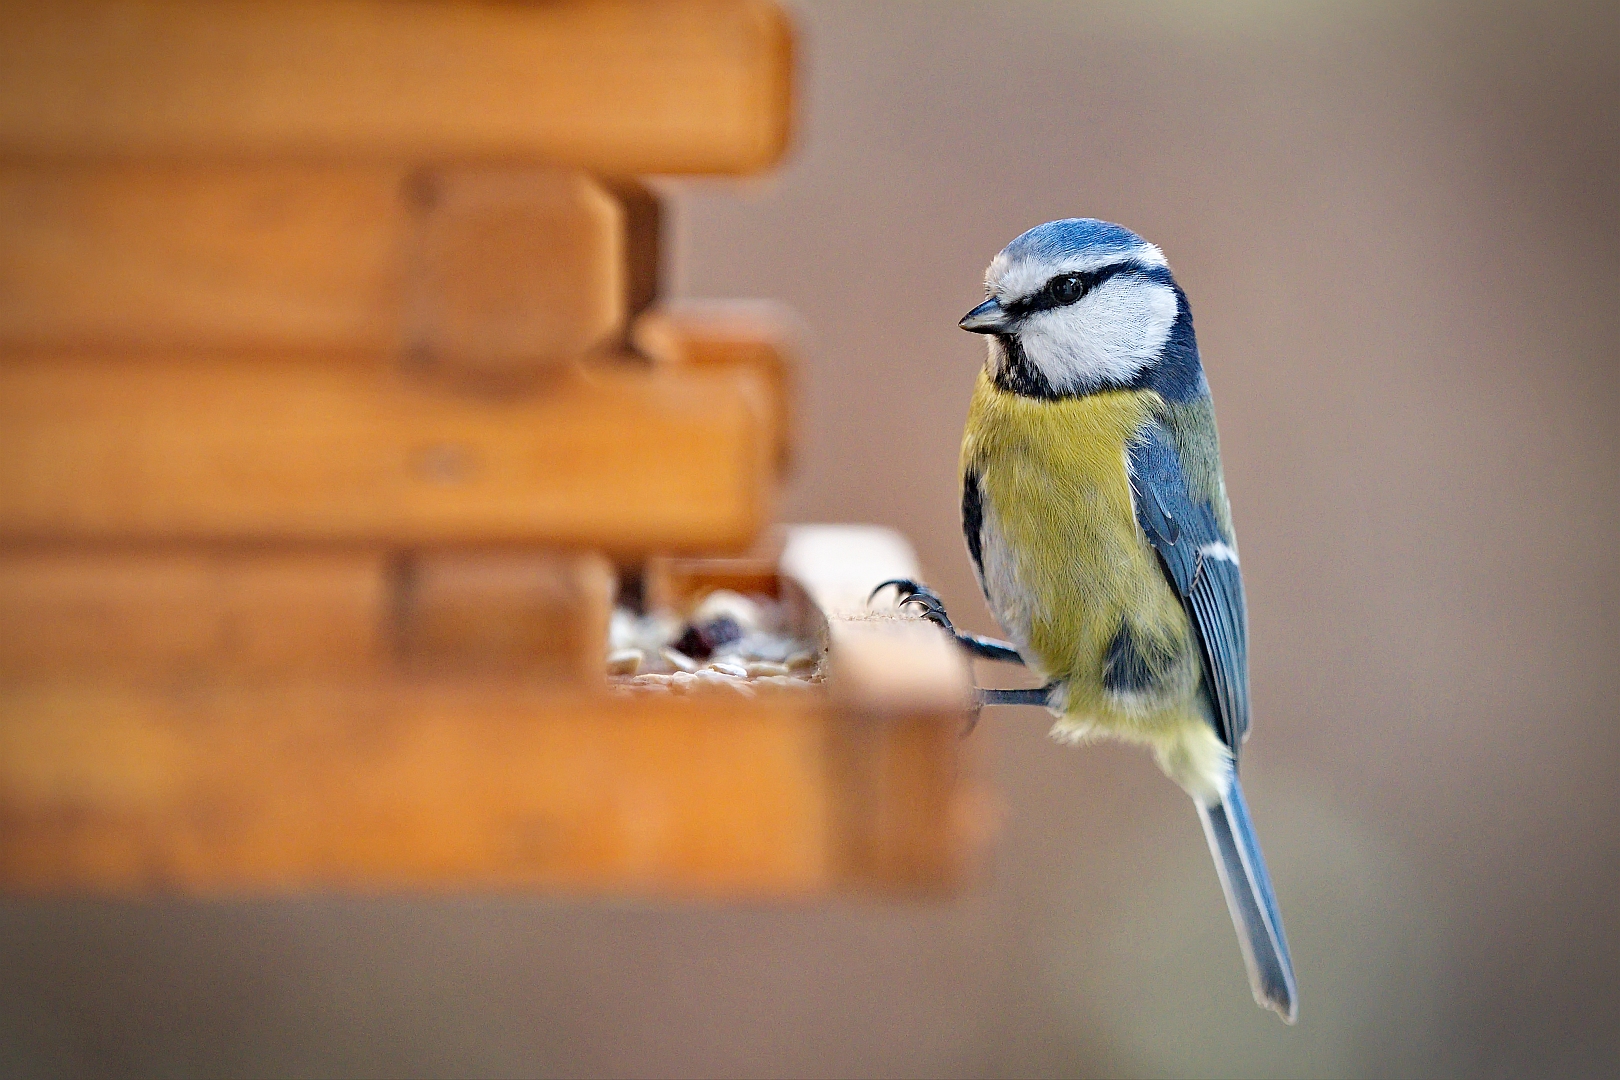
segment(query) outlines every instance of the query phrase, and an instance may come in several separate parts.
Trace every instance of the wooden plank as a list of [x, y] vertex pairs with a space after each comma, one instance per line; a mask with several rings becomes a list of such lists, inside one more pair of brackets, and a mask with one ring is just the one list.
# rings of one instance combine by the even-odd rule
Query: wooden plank
[[[627, 205], [581, 173], [551, 168], [445, 167], [417, 170], [388, 166], [274, 163], [249, 166], [158, 164], [0, 164], [0, 347], [383, 353], [441, 365], [503, 369], [544, 367], [575, 359], [623, 335], [627, 308], [648, 303], [648, 263], [656, 260], [656, 205], [633, 185], [621, 185]], [[637, 230], [627, 239], [627, 217]]]
[[875, 584], [896, 577], [922, 577], [912, 547], [894, 530], [868, 525], [800, 525], [785, 530], [779, 558], [782, 577], [801, 588], [825, 622], [830, 705], [845, 722], [830, 732], [829, 751], [838, 820], [839, 862], [849, 888], [919, 893], [950, 893], [970, 878], [982, 859], [995, 828], [995, 812], [982, 758], [982, 742], [965, 738], [973, 723], [971, 670], [962, 652], [931, 624], [890, 604], [868, 602]]
[[848, 717], [830, 730], [828, 742], [829, 790], [833, 793], [834, 833], [840, 885], [845, 891], [940, 896], [956, 893], [979, 871], [995, 829], [995, 809], [979, 744], [965, 739], [961, 714], [910, 713], [883, 717]]
[[412, 545], [513, 543], [591, 547], [631, 555], [660, 551], [720, 551], [746, 548], [766, 520], [773, 434], [761, 417], [763, 387], [745, 370], [648, 371], [633, 364], [608, 364], [540, 382], [470, 389], [435, 382], [380, 365], [212, 359], [17, 357], [0, 364], [0, 541], [303, 541]]
[[25, 549], [0, 551], [0, 679], [95, 677], [163, 681], [375, 675], [392, 667], [393, 607], [388, 560], [381, 552], [309, 551], [122, 551]]
[[779, 469], [788, 470], [794, 441], [792, 367], [793, 320], [780, 305], [758, 301], [683, 301], [658, 305], [644, 312], [631, 327], [631, 341], [637, 350], [660, 365], [677, 368], [740, 368], [758, 372], [770, 387], [770, 417], [778, 434], [777, 455]]
[[836, 876], [829, 816], [823, 718], [809, 695], [783, 693], [749, 701], [730, 693], [700, 698], [569, 695], [485, 682], [199, 688], [189, 693], [84, 685], [0, 687], [0, 885], [11, 891], [185, 892], [542, 887], [553, 889], [732, 896], [826, 892]]
[[616, 583], [612, 565], [598, 553], [418, 552], [403, 560], [395, 599], [401, 658], [408, 668], [419, 672], [468, 673], [535, 678], [588, 685], [604, 683], [608, 634]]
[[402, 170], [343, 167], [269, 166], [253, 169], [164, 165], [104, 166], [0, 165], [0, 339], [10, 346], [97, 345], [397, 350], [401, 344], [398, 314], [409, 208]]
[[958, 745], [968, 729], [971, 683], [964, 658], [935, 626], [900, 613], [864, 613], [829, 618], [829, 684], [834, 709], [848, 721], [833, 730], [829, 750], [839, 823], [840, 864], [852, 884], [903, 891], [946, 892], [965, 881], [982, 850], [988, 810], [982, 784], [962, 757], [977, 747]]
[[0, 681], [63, 678], [163, 683], [390, 677], [400, 672], [510, 676], [601, 686], [615, 581], [609, 562], [595, 553], [524, 550], [388, 553], [383, 551], [215, 549], [101, 550], [50, 548], [0, 549]]
[[202, 684], [182, 689], [87, 683], [0, 683], [0, 889], [11, 892], [253, 892], [517, 887], [667, 895], [808, 896], [843, 891], [936, 895], [958, 889], [984, 852], [988, 800], [981, 781], [960, 762], [960, 717], [840, 715], [813, 691], [776, 691], [745, 700], [728, 690], [628, 697], [574, 693], [488, 680], [244, 685]]
[[791, 34], [776, 6], [751, 0], [667, 0], [663, 2], [445, 3], [374, 0], [178, 0], [147, 2], [76, 2], [0, 5], [0, 156], [256, 158], [282, 156], [404, 161], [479, 158], [546, 160], [613, 174], [753, 172], [777, 162], [787, 143], [790, 110]]

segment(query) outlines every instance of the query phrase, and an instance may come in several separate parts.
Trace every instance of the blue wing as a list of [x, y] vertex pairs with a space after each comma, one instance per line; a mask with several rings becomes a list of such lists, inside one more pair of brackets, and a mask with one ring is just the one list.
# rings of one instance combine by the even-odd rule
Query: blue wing
[[1189, 487], [1177, 449], [1164, 428], [1155, 422], [1142, 431], [1127, 451], [1137, 520], [1158, 554], [1168, 578], [1183, 601], [1196, 628], [1202, 648], [1205, 674], [1215, 708], [1217, 729], [1224, 742], [1236, 753], [1249, 728], [1246, 612], [1241, 576], [1231, 538], [1222, 532], [1210, 498], [1196, 496]]

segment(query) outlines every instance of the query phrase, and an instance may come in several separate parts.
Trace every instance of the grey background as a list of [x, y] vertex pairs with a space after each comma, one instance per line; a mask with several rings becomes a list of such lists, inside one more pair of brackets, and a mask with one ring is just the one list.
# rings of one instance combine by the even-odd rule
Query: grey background
[[980, 725], [1000, 776], [1004, 830], [990, 877], [953, 903], [714, 908], [479, 898], [190, 903], [0, 902], [0, 1072], [13, 1074], [1060, 1075], [1613, 1075], [1620, 1052], [1620, 798], [1615, 789], [1620, 591], [1616, 575], [1620, 173], [1620, 20], [1613, 5], [854, 5], [796, 4], [804, 75], [798, 148], [784, 169], [761, 181], [672, 183], [670, 278], [686, 296], [774, 296], [803, 318], [799, 469], [781, 504], [783, 519], [889, 522], [910, 534], [961, 621], [988, 631], [956, 525], [956, 444], [983, 344], [953, 326], [979, 296], [982, 267], [1006, 240], [1041, 220], [1084, 213], [1125, 223], [1163, 246], [1191, 299], [1220, 418], [1252, 612], [1256, 721], [1244, 772], [1298, 960], [1303, 1016], [1292, 1030], [1253, 1007], [1204, 843], [1186, 800], [1136, 751], [1052, 745], [1040, 712], [1009, 709]]

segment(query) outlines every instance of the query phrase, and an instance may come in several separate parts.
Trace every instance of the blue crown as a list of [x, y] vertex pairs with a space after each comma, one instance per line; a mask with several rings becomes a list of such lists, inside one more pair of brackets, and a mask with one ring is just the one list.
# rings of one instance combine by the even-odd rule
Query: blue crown
[[1048, 222], [1026, 231], [1007, 245], [1004, 253], [1011, 259], [1053, 262], [1079, 255], [1132, 254], [1145, 245], [1145, 241], [1135, 233], [1119, 225], [1091, 218], [1071, 218]]

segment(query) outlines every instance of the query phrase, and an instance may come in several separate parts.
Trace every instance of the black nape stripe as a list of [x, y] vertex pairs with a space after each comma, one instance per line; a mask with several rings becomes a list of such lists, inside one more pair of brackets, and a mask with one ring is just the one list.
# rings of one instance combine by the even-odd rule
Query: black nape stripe
[[1152, 389], [1169, 402], [1186, 402], [1207, 395], [1208, 387], [1203, 371], [1189, 303], [1184, 292], [1173, 280], [1168, 280], [1177, 298], [1177, 316], [1159, 360], [1138, 375], [1131, 388]]

